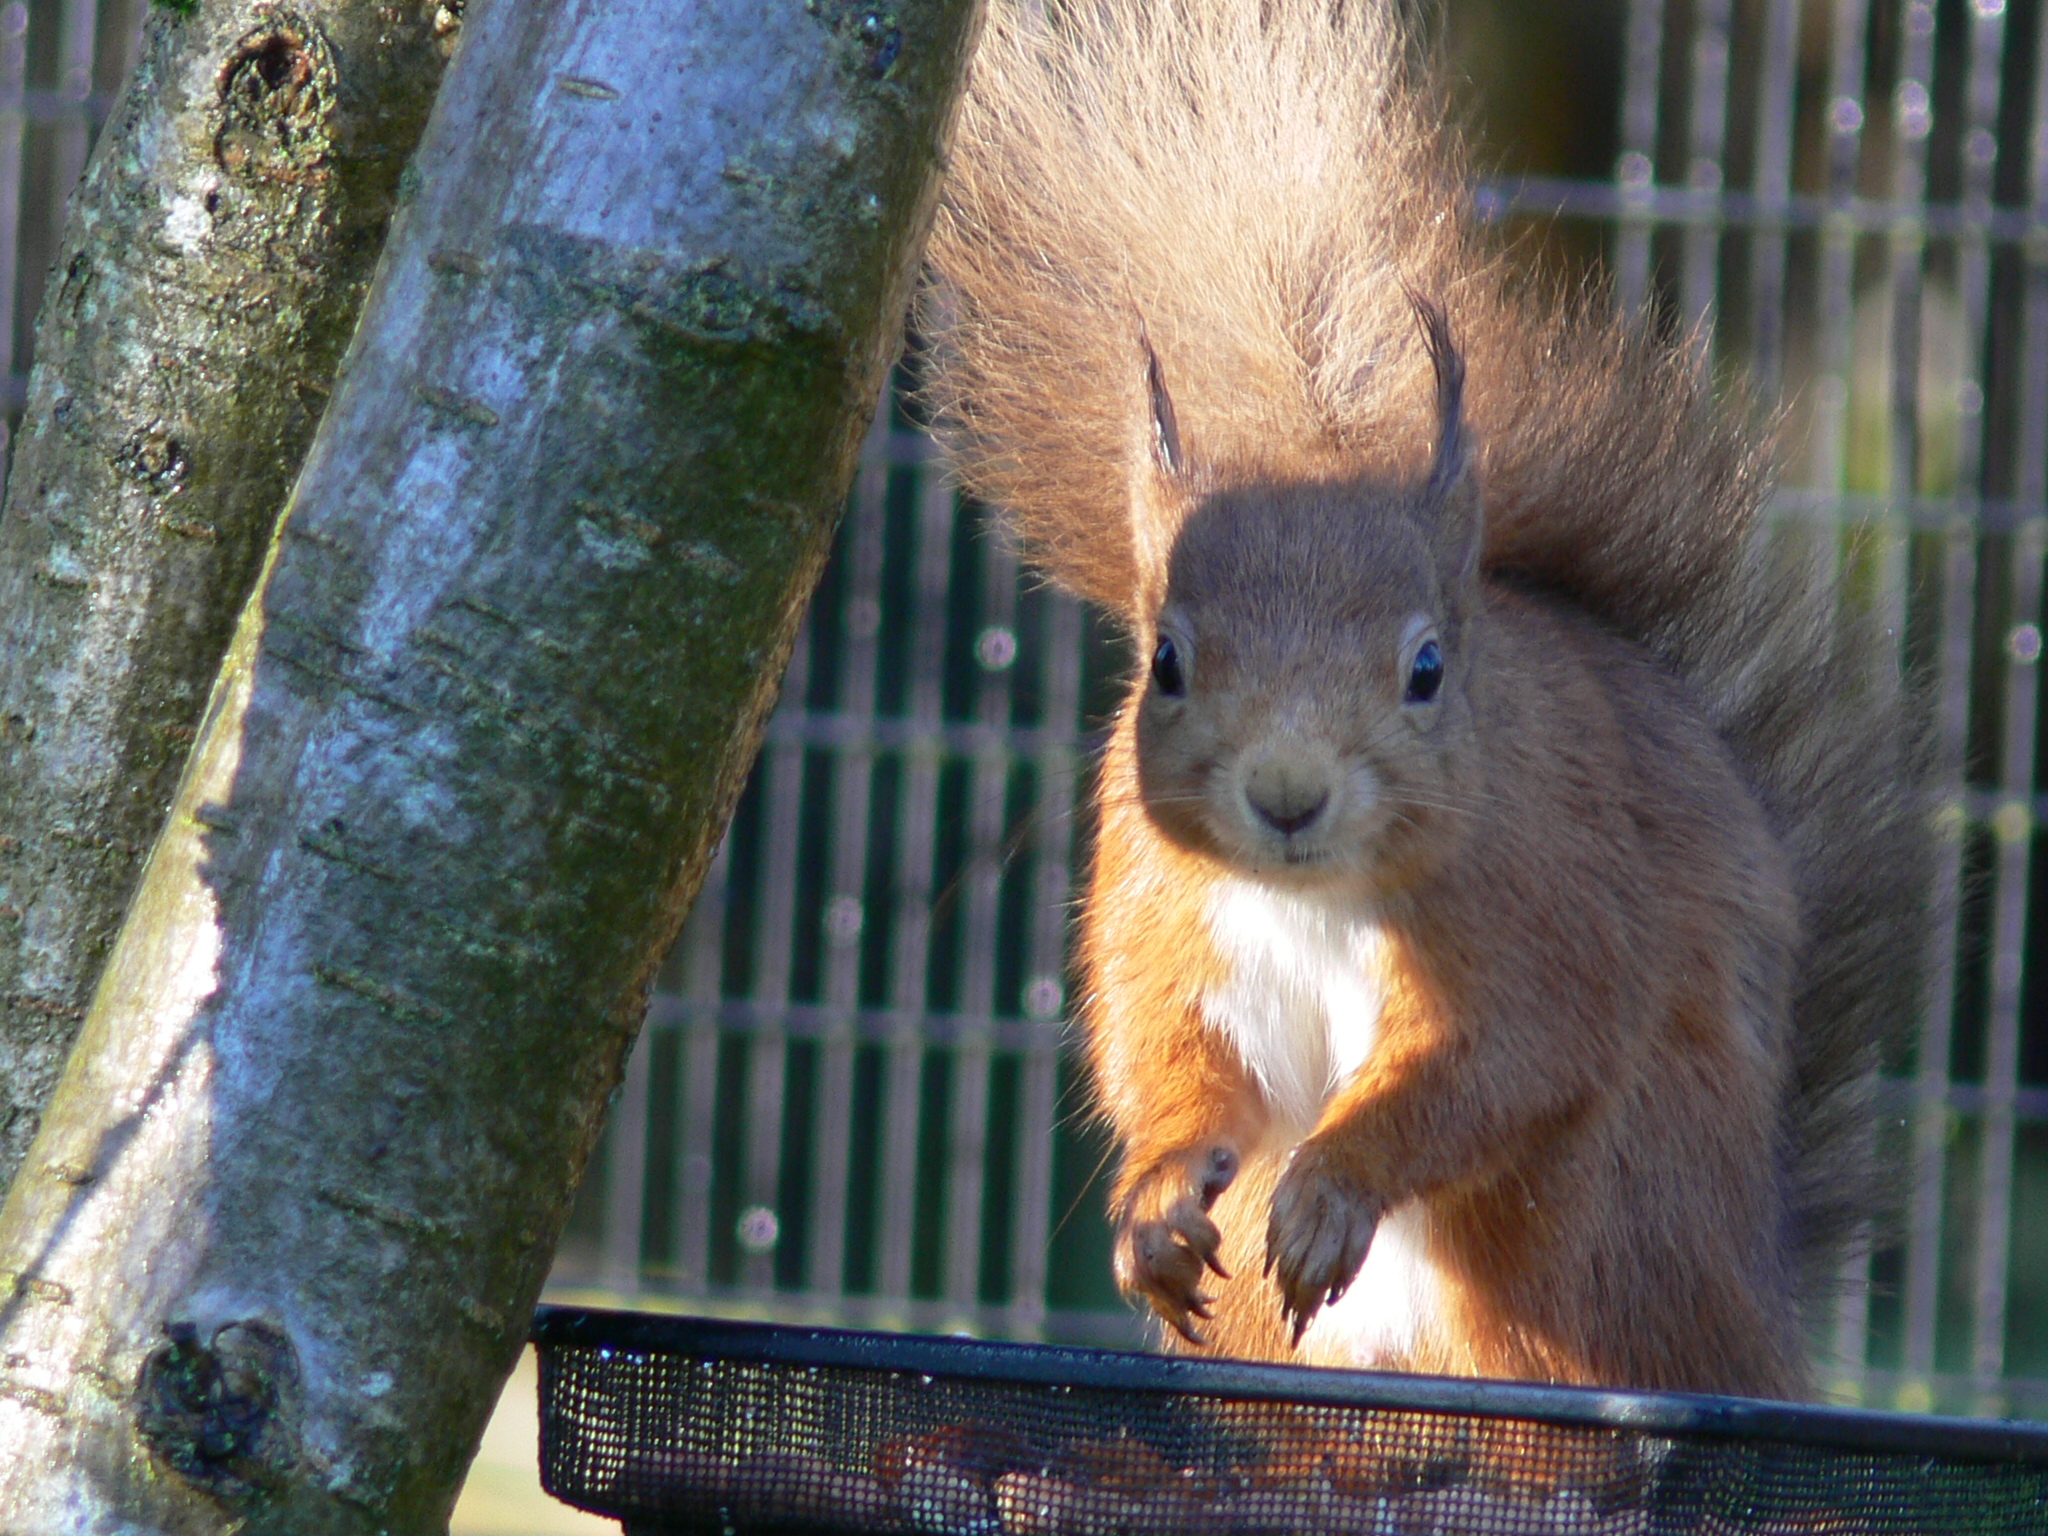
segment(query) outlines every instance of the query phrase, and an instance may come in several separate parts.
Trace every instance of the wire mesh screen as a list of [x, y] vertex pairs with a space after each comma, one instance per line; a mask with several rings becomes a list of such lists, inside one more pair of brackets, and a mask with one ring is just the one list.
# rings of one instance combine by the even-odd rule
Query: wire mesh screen
[[1805, 1410], [1727, 1400], [1596, 1393], [1198, 1362], [939, 1340], [545, 1311], [535, 1327], [542, 1360], [543, 1483], [557, 1497], [623, 1520], [628, 1532], [942, 1532], [997, 1536], [1255, 1536], [1259, 1533], [1458, 1533], [1462, 1536], [1609, 1536], [2030, 1533], [2048, 1532], [2048, 1434], [1899, 1416]]

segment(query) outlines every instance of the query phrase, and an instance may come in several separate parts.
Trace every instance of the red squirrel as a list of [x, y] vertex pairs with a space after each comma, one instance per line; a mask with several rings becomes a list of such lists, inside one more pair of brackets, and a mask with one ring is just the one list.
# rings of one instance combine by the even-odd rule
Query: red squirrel
[[1812, 1392], [1807, 1330], [1871, 1208], [1876, 1042], [1910, 1005], [1929, 918], [1932, 822], [1914, 796], [1915, 743], [1891, 637], [1828, 593], [1826, 539], [1768, 534], [1771, 436], [1738, 390], [1717, 401], [1692, 348], [1509, 269], [1476, 221], [1438, 91], [1388, 0], [995, 0], [976, 59], [928, 261], [934, 403], [960, 474], [1054, 581], [1121, 619], [1136, 663], [1098, 775], [1098, 838], [1080, 917], [1078, 1005], [1099, 1104], [1122, 1148], [1112, 1199], [1117, 1281], [1170, 1325], [1169, 1344], [1262, 1359], [1795, 1398]]

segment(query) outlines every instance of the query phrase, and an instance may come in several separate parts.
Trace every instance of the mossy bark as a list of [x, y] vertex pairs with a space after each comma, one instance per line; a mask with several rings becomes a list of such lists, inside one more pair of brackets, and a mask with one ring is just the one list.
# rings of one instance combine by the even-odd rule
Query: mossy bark
[[0, 1190], [12, 1179], [82, 1018], [145, 853], [156, 837], [224, 650], [331, 387], [453, 39], [452, 19], [428, 0], [378, 6], [355, 0], [208, 0], [187, 16], [155, 9], [138, 65], [75, 195], [38, 325], [36, 363], [0, 522], [0, 1113]]
[[741, 785], [896, 345], [972, 32], [973, 0], [669, 6], [649, 0], [497, 1], [471, 12], [363, 320], [70, 1066], [0, 1221], [0, 1530], [439, 1531], [540, 1287], [572, 1193], [644, 1010], [645, 994]]

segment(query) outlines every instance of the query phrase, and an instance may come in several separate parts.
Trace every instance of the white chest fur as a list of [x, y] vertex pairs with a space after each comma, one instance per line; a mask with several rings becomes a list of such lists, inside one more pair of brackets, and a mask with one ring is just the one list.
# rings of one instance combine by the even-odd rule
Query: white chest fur
[[1212, 937], [1231, 970], [1229, 980], [1204, 997], [1205, 1015], [1231, 1042], [1261, 1087], [1277, 1121], [1298, 1136], [1310, 1129], [1328, 1096], [1366, 1060], [1377, 1037], [1383, 994], [1384, 936], [1370, 912], [1346, 901], [1281, 893], [1249, 881], [1227, 881], [1217, 888], [1208, 914]]
[[[1377, 1039], [1384, 996], [1385, 937], [1370, 911], [1349, 903], [1280, 893], [1246, 880], [1221, 885], [1208, 911], [1212, 937], [1230, 968], [1229, 980], [1204, 996], [1205, 1016], [1231, 1042], [1265, 1094], [1277, 1139], [1290, 1146], [1311, 1131], [1327, 1099], [1369, 1056]], [[1428, 1255], [1428, 1210], [1423, 1202], [1410, 1202], [1384, 1216], [1359, 1275], [1338, 1303], [1317, 1313], [1302, 1343], [1301, 1357], [1314, 1364], [1367, 1366], [1406, 1363], [1421, 1335], [1443, 1317], [1443, 1280]]]

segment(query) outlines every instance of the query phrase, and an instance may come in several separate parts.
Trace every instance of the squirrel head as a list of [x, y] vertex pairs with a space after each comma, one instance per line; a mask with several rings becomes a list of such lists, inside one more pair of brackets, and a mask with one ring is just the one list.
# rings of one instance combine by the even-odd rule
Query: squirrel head
[[[1437, 383], [1437, 444], [1431, 469], [1419, 486], [1355, 480], [1204, 486], [1190, 473], [1158, 359], [1145, 347], [1160, 496], [1184, 501], [1140, 607], [1139, 645], [1147, 667], [1135, 709], [1139, 793], [1165, 835], [1263, 880], [1298, 887], [1341, 885], [1391, 891], [1443, 844], [1439, 822], [1456, 812], [1475, 728], [1467, 689], [1471, 622], [1479, 602], [1483, 507], [1462, 407], [1464, 366], [1439, 308], [1416, 301]], [[1138, 524], [1162, 527], [1134, 504]]]

